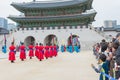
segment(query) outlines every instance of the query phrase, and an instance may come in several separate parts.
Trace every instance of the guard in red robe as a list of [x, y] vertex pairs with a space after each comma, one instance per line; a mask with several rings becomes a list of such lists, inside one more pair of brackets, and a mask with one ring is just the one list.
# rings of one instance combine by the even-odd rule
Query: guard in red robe
[[66, 50], [66, 46], [64, 44], [64, 53]]
[[49, 56], [49, 46], [47, 44], [45, 47], [45, 52], [44, 54], [46, 58], [47, 60]]
[[24, 61], [25, 58], [26, 60], [26, 56], [24, 43], [21, 43], [20, 50], [20, 57], [21, 61]]
[[9, 60], [12, 62], [10, 63], [14, 63], [15, 57], [15, 49], [14, 42], [12, 42], [10, 47], [9, 48], [10, 52], [9, 53]]
[[38, 43], [36, 43], [35, 50], [35, 55], [38, 59], [39, 52], [39, 48]]
[[53, 51], [54, 56], [56, 57], [57, 55], [57, 46], [55, 44], [53, 47], [54, 50]]
[[53, 46], [49, 46], [49, 57], [52, 58], [53, 56]]
[[41, 62], [44, 58], [44, 54], [43, 50], [44, 48], [42, 44], [40, 42], [39, 47], [39, 51], [38, 58]]
[[33, 56], [34, 58], [34, 48], [33, 50], [34, 47], [32, 43], [29, 45], [29, 56], [31, 60], [32, 58]]

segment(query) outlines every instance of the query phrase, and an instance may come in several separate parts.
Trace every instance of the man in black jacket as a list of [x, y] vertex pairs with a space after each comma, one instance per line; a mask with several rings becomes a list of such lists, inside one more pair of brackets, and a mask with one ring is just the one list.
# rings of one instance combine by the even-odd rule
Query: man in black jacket
[[115, 60], [117, 65], [117, 69], [118, 69], [116, 72], [116, 79], [119, 79], [120, 77], [120, 34], [119, 32], [116, 36], [116, 41], [115, 39], [114, 43], [118, 43], [119, 45], [119, 46], [115, 54]]

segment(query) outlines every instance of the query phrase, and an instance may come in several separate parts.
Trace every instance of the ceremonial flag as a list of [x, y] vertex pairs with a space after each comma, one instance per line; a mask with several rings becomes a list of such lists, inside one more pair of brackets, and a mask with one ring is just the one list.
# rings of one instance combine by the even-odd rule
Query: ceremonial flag
[[13, 44], [15, 41], [14, 36], [13, 38]]
[[6, 35], [4, 33], [4, 45], [6, 45], [7, 40], [6, 39]]
[[20, 45], [22, 45], [22, 42], [20, 40]]
[[77, 41], [76, 38], [77, 37], [73, 38], [72, 44], [75, 45], [76, 45]]
[[54, 41], [55, 45], [58, 45], [57, 38], [58, 37], [54, 37]]
[[76, 40], [78, 43], [78, 37], [77, 35]]
[[72, 46], [72, 34], [71, 32], [70, 39], [70, 43]]
[[66, 44], [65, 43], [64, 39], [63, 41], [62, 39], [62, 45]]

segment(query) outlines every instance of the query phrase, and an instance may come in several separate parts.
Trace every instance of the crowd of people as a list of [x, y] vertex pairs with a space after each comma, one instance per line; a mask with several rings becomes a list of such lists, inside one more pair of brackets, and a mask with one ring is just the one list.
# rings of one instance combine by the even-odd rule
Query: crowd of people
[[106, 42], [106, 41], [104, 38], [100, 43], [96, 43], [93, 47], [93, 51], [95, 56], [98, 61], [98, 65], [99, 65], [97, 69], [94, 65], [95, 64], [91, 64], [91, 65], [96, 72], [101, 74], [100, 75], [100, 76], [99, 80], [116, 80], [120, 79], [120, 33], [118, 33], [115, 38], [112, 39], [111, 42]]
[[[46, 59], [54, 57], [58, 56], [57, 55], [57, 46], [56, 45], [52, 46], [51, 44], [51, 46], [45, 45], [47, 46], [42, 46], [44, 45], [40, 43], [39, 46], [37, 42], [36, 44], [35, 47], [32, 43], [27, 47], [29, 48], [28, 55], [31, 60], [35, 55], [37, 59], [41, 61], [46, 58]], [[9, 53], [9, 60], [12, 62], [10, 63], [14, 63], [14, 62], [16, 59], [16, 45], [15, 47], [14, 42], [12, 42], [10, 47], [9, 48], [10, 52]], [[24, 61], [26, 58], [26, 54], [27, 54], [25, 45], [23, 44], [25, 43], [21, 43], [21, 45], [19, 47], [19, 59], [20, 57], [21, 61]]]

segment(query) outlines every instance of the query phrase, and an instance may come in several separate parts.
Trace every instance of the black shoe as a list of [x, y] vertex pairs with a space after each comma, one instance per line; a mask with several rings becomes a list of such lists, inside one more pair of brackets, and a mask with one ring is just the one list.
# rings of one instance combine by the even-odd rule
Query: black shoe
[[14, 63], [14, 61], [11, 61], [11, 63]]

